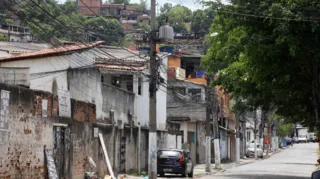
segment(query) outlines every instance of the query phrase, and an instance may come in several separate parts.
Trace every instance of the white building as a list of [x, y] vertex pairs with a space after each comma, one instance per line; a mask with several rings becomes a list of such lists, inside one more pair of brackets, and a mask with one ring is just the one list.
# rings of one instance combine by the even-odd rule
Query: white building
[[27, 42], [35, 40], [31, 34], [30, 29], [21, 26], [15, 25], [1, 24], [0, 22], [0, 34], [1, 34], [9, 40], [7, 41], [16, 42]]

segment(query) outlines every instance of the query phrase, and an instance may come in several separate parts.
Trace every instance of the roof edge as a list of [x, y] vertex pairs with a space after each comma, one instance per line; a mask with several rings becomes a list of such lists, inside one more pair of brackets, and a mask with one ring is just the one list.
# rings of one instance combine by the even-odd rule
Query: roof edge
[[38, 51], [31, 52], [25, 53], [20, 54], [22, 55], [8, 57], [0, 58], [0, 63], [3, 62], [20, 60], [25, 59], [31, 59], [40, 57], [44, 57], [58, 55], [63, 54], [61, 53], [72, 52], [87, 49], [89, 49], [95, 47], [104, 43], [104, 41], [98, 41], [96, 42], [83, 44], [79, 44], [63, 46], [52, 48], [43, 49]]

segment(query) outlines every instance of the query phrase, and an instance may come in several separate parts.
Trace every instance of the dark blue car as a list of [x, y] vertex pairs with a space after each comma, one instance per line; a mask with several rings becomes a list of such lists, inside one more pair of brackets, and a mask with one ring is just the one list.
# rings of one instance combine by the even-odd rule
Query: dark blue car
[[161, 149], [163, 150], [158, 150], [157, 157], [157, 171], [160, 176], [164, 176], [166, 173], [175, 174], [180, 174], [184, 177], [189, 176], [189, 177], [193, 177], [193, 164], [190, 156], [190, 152], [186, 150], [178, 149]]

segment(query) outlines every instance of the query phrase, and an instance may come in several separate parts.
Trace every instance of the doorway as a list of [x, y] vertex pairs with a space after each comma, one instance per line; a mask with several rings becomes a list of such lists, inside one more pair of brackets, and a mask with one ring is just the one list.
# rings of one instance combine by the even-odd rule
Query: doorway
[[57, 173], [60, 179], [65, 179], [70, 178], [69, 173], [70, 175], [70, 149], [71, 141], [70, 128], [66, 125], [62, 124], [64, 125], [55, 125], [53, 128], [54, 145], [53, 152], [53, 159], [54, 157]]

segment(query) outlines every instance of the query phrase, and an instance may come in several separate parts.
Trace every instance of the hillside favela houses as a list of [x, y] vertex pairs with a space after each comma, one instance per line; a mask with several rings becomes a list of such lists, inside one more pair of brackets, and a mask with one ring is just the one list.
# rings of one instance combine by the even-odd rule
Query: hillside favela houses
[[78, 1], [78, 8], [80, 13], [84, 15], [93, 16], [96, 14], [98, 14], [104, 17], [109, 18], [114, 18], [119, 20], [122, 26], [125, 31], [130, 31], [138, 28], [138, 24], [141, 23], [150, 24], [150, 10], [144, 9], [139, 7], [120, 4], [105, 4], [100, 0], [81, 0], [83, 1]]

